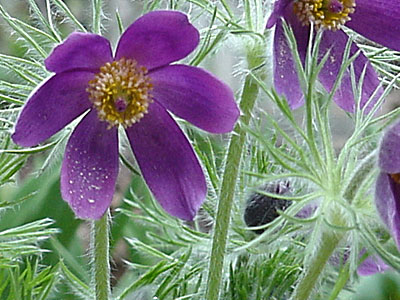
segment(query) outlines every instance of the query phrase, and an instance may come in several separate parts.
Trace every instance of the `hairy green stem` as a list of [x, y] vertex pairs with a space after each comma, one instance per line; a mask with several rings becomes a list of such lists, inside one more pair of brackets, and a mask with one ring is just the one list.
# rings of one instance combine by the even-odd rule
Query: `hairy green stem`
[[308, 300], [317, 282], [320, 275], [329, 259], [341, 240], [342, 234], [330, 230], [324, 232], [321, 237], [320, 242], [319, 248], [315, 251], [314, 255], [306, 266], [308, 267], [305, 271], [305, 275], [301, 279], [294, 292], [293, 300]]
[[347, 185], [344, 190], [343, 197], [350, 203], [352, 202], [358, 190], [364, 181], [370, 174], [374, 169], [376, 165], [377, 155], [377, 149], [375, 149], [362, 160], [357, 166], [350, 178]]
[[349, 268], [349, 263], [347, 263], [341, 270], [339, 274], [339, 276], [332, 291], [331, 296], [330, 294], [329, 300], [336, 300], [340, 293], [343, 289], [347, 282], [350, 276]]
[[110, 274], [109, 251], [109, 231], [108, 218], [109, 212], [107, 211], [101, 219], [97, 221], [93, 221], [92, 238], [92, 245], [91, 249], [93, 254], [93, 265], [94, 285], [96, 297], [96, 300], [106, 300], [110, 299]]
[[[244, 127], [248, 125], [250, 121], [252, 111], [258, 94], [259, 86], [250, 74], [246, 76], [241, 98], [240, 106], [242, 113], [240, 120], [236, 125], [230, 141], [222, 182], [213, 238], [212, 251], [210, 261], [206, 297], [207, 300], [217, 300], [219, 296], [226, 246], [228, 231], [230, 223], [231, 211], [239, 170], [240, 163], [246, 136], [246, 132]], [[263, 55], [264, 47], [258, 47], [248, 52], [248, 59], [249, 67], [253, 68], [260, 65], [260, 60]]]
[[102, 4], [102, 0], [92, 0], [93, 19], [92, 24], [93, 28], [93, 32], [100, 35], [101, 33], [101, 22]]

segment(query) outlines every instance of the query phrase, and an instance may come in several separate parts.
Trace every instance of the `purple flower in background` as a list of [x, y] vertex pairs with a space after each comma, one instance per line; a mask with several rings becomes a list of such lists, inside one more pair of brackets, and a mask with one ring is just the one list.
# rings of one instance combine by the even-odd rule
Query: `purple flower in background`
[[231, 131], [239, 115], [239, 111], [230, 88], [209, 73], [199, 68], [172, 63], [185, 57], [195, 49], [199, 41], [199, 33], [188, 21], [186, 15], [173, 11], [155, 11], [147, 14], [135, 21], [122, 35], [114, 55], [108, 40], [99, 35], [87, 33], [72, 33], [61, 45], [57, 46], [45, 61], [46, 68], [56, 74], [47, 80], [30, 96], [19, 117], [12, 137], [15, 143], [27, 147], [39, 144], [63, 128], [77, 117], [87, 112], [73, 132], [66, 147], [61, 173], [61, 194], [79, 218], [99, 219], [110, 205], [114, 193], [118, 170], [118, 126], [123, 125], [145, 181], [156, 198], [167, 212], [182, 219], [192, 220], [206, 196], [206, 182], [198, 160], [189, 142], [168, 111], [211, 133], [222, 133]]
[[383, 221], [386, 225], [391, 233], [399, 249], [400, 249], [400, 122], [398, 122], [385, 133], [381, 143], [378, 162], [381, 171], [376, 182], [375, 199], [378, 212]]
[[[267, 23], [267, 29], [276, 25], [274, 44], [274, 75], [275, 87], [278, 92], [285, 95], [292, 109], [300, 107], [304, 102], [304, 97], [300, 85], [293, 58], [284, 33], [281, 17], [291, 26], [295, 35], [300, 56], [304, 64], [309, 38], [309, 26], [312, 22], [316, 27], [326, 29], [323, 35], [320, 46], [320, 53], [321, 57], [331, 50], [328, 59], [320, 73], [319, 78], [322, 84], [329, 92], [332, 88], [340, 69], [344, 50], [349, 37], [339, 28], [344, 25], [371, 40], [389, 48], [400, 51], [400, 1], [366, 0], [277, 0], [273, 11]], [[366, 69], [361, 98], [361, 108], [365, 104], [379, 84], [378, 76], [362, 52], [353, 63], [356, 79], [358, 80], [365, 67]], [[340, 107], [349, 112], [354, 112], [355, 104], [351, 81], [350, 72], [346, 70], [341, 85], [335, 93], [334, 100]], [[359, 49], [354, 42], [351, 47], [350, 55], [356, 54]], [[381, 89], [378, 94], [382, 93]]]
[[[386, 271], [391, 269], [391, 267], [386, 264], [380, 257], [376, 255], [371, 255], [373, 256], [368, 256], [359, 266], [357, 269], [357, 272], [359, 276], [368, 276], [373, 275], [377, 273], [382, 273]], [[362, 251], [363, 254], [366, 251]]]

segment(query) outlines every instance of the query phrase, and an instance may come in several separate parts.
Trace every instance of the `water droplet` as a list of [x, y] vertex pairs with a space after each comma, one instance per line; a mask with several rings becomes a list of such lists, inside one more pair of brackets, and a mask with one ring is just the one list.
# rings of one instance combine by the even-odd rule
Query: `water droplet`
[[88, 202], [91, 203], [95, 203], [95, 200], [93, 199], [88, 199]]

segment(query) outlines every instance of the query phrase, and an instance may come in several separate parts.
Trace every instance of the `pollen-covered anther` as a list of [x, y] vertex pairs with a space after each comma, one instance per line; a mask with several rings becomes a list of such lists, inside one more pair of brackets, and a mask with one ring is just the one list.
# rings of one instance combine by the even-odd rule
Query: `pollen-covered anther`
[[293, 9], [299, 20], [304, 25], [310, 25], [312, 22], [318, 30], [318, 28], [323, 28], [335, 31], [351, 19], [350, 15], [355, 12], [356, 5], [355, 0], [297, 0], [293, 5]]
[[93, 105], [97, 110], [99, 119], [109, 123], [109, 128], [120, 124], [126, 128], [141, 120], [148, 111], [149, 104], [153, 101], [151, 93], [152, 85], [146, 68], [138, 65], [135, 60], [122, 58], [120, 60], [107, 63], [100, 68], [100, 72], [95, 75], [94, 79], [90, 81], [87, 90], [89, 94], [89, 98]]

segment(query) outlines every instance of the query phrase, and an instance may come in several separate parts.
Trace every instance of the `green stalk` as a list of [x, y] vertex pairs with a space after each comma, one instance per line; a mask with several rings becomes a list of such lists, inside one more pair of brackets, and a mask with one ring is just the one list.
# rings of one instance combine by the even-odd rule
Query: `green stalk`
[[302, 277], [294, 292], [293, 300], [308, 300], [317, 282], [320, 275], [329, 259], [334, 251], [338, 245], [342, 237], [341, 233], [334, 232], [332, 229], [327, 229], [329, 230], [324, 232], [320, 240], [320, 245], [307, 265], [310, 266], [305, 271], [305, 276]]
[[[246, 76], [243, 90], [241, 96], [240, 108], [242, 113], [240, 120], [236, 125], [230, 141], [222, 182], [215, 225], [208, 277], [206, 296], [206, 300], [217, 300], [219, 296], [226, 246], [228, 231], [230, 223], [231, 211], [239, 170], [242, 153], [246, 138], [246, 132], [244, 128], [249, 124], [252, 112], [259, 90], [258, 85], [251, 74]], [[249, 49], [247, 58], [250, 69], [257, 67], [263, 62], [264, 44], [256, 44], [253, 49]]]
[[93, 266], [94, 280], [94, 285], [96, 297], [96, 300], [106, 300], [110, 299], [110, 274], [109, 251], [109, 233], [108, 218], [109, 212], [107, 211], [101, 219], [97, 221], [93, 221], [92, 238], [92, 245], [91, 250], [93, 254], [93, 258], [94, 262]]
[[102, 0], [92, 0], [92, 10], [93, 10], [92, 14], [93, 21], [92, 19], [93, 32], [100, 35], [101, 33], [101, 22], [102, 4]]
[[350, 277], [350, 273], [349, 271], [350, 267], [348, 262], [341, 270], [339, 274], [339, 276], [336, 282], [332, 292], [329, 298], [329, 300], [333, 300], [337, 299], [338, 296], [345, 286], [347, 282]]

